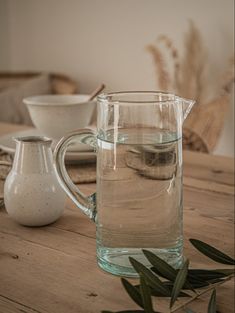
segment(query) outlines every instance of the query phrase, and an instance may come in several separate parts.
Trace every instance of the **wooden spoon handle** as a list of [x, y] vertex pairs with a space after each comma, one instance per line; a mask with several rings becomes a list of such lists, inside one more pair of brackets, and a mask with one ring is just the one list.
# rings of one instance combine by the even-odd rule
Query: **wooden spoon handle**
[[92, 101], [105, 87], [105, 86], [106, 85], [102, 84], [94, 90], [91, 94], [88, 100], [88, 101]]

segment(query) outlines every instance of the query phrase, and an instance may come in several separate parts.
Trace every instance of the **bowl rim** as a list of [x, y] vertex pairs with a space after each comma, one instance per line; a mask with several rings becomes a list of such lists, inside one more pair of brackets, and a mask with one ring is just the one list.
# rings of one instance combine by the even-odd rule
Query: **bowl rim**
[[70, 106], [83, 104], [93, 102], [95, 101], [88, 101], [90, 95], [84, 94], [67, 94], [59, 95], [47, 94], [45, 95], [38, 95], [27, 97], [23, 99], [23, 103], [27, 105], [28, 106], [61, 106]]

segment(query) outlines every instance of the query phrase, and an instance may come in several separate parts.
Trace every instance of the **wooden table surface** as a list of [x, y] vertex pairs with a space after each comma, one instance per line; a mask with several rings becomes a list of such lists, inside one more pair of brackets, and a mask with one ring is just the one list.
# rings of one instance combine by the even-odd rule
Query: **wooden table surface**
[[[68, 200], [67, 208], [63, 216], [55, 223], [49, 226], [38, 228], [32, 228], [20, 226], [10, 219], [4, 210], [0, 210], [0, 313], [7, 313], [24, 312], [33, 313], [96, 313], [106, 309], [114, 311], [137, 308], [124, 291], [118, 278], [102, 271], [96, 266], [95, 225], [86, 217]], [[184, 220], [185, 254], [191, 261], [191, 265], [200, 268], [217, 268], [221, 266], [197, 252], [188, 242], [188, 238], [197, 238], [214, 245], [231, 255], [234, 255], [234, 229], [233, 224], [234, 216], [234, 163], [232, 158], [185, 152], [184, 157]], [[234, 282], [230, 281], [218, 288], [217, 299], [219, 313], [234, 313]], [[208, 296], [203, 300], [198, 300], [191, 308], [198, 313], [207, 312]], [[0, 123], [0, 134], [18, 130], [18, 126]], [[84, 184], [79, 186], [87, 195], [95, 190], [95, 184]], [[158, 304], [158, 310], [164, 310], [164, 300], [159, 299]]]

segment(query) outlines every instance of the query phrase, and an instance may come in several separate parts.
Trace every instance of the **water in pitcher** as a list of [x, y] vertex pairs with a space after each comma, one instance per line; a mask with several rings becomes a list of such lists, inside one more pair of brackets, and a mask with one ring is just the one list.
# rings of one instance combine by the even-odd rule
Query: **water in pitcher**
[[170, 264], [177, 267], [182, 263], [182, 192], [181, 188], [182, 170], [181, 139], [174, 133], [162, 130], [141, 128], [139, 129], [119, 129], [117, 133], [111, 131], [98, 135], [97, 184], [97, 244], [98, 262], [101, 267], [115, 274], [121, 273], [124, 275], [135, 276], [135, 272], [130, 265], [128, 257], [132, 256], [144, 264], [149, 265], [141, 250], [147, 249], [153, 252], [165, 260]]

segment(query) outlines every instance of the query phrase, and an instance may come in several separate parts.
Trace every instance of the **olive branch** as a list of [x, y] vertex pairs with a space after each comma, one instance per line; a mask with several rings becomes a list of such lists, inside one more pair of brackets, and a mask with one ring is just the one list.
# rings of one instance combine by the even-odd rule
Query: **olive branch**
[[[130, 297], [140, 308], [139, 310], [127, 310], [115, 312], [107, 311], [102, 311], [102, 313], [164, 313], [159, 311], [155, 311], [153, 307], [152, 297], [162, 297], [169, 298], [169, 313], [176, 312], [182, 308], [187, 313], [197, 313], [186, 307], [187, 305], [206, 293], [211, 292], [207, 313], [216, 313], [216, 287], [233, 278], [235, 273], [234, 268], [218, 269], [209, 270], [205, 269], [193, 269], [189, 268], [189, 260], [186, 259], [182, 266], [179, 270], [175, 269], [152, 252], [147, 250], [142, 251], [152, 267], [148, 268], [138, 261], [131, 257], [129, 259], [132, 266], [139, 275], [140, 281], [139, 285], [132, 285], [126, 278], [121, 278], [122, 285]], [[196, 239], [190, 239], [191, 244], [200, 252], [214, 261], [226, 265], [235, 265], [235, 260], [229, 256], [212, 246], [206, 243]], [[177, 304], [177, 300], [181, 297], [187, 298], [182, 304]]]

